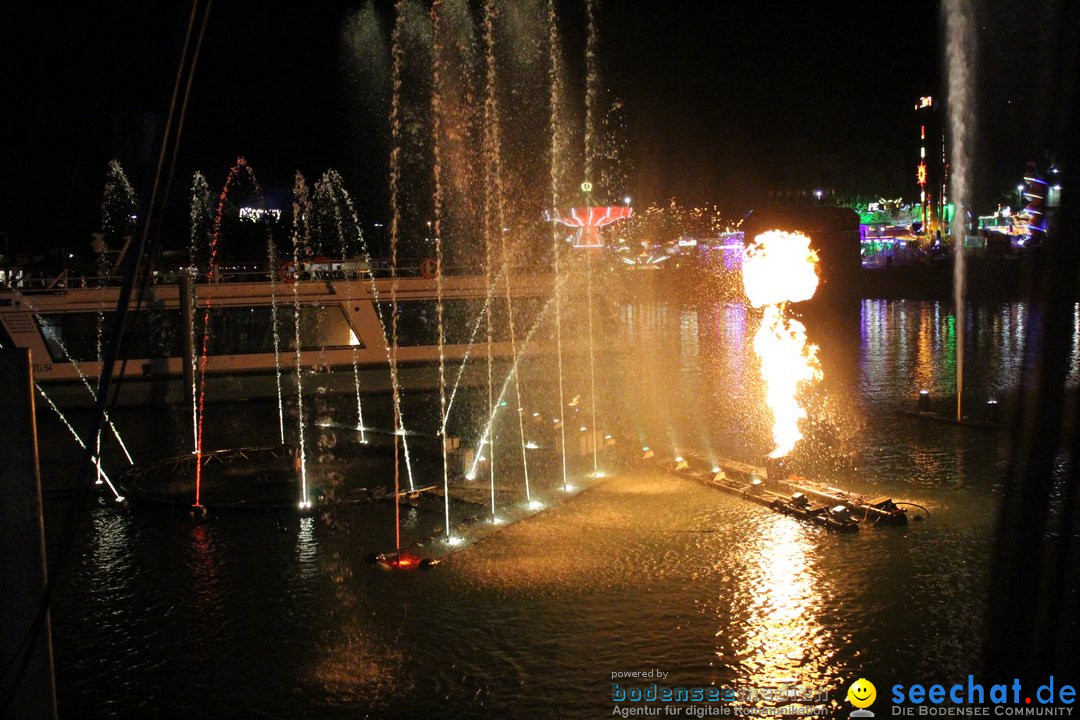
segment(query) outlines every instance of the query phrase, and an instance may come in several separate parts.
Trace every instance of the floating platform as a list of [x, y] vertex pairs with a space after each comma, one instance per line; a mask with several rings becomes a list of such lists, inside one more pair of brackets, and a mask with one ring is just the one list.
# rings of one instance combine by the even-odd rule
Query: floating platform
[[842, 512], [824, 505], [814, 505], [803, 493], [797, 493], [787, 496], [765, 489], [763, 480], [744, 482], [729, 478], [722, 472], [709, 477], [705, 474], [690, 471], [706, 484], [727, 493], [737, 495], [778, 512], [822, 526], [831, 531], [838, 532], [859, 532], [859, 523], [851, 517], [846, 507]]
[[797, 476], [775, 477], [769, 478], [768, 469], [724, 458], [712, 463], [695, 454], [685, 454], [671, 459], [670, 466], [675, 473], [698, 480], [707, 486], [738, 496], [784, 514], [839, 532], [857, 532], [861, 524], [898, 526], [908, 524], [907, 510], [887, 496], [873, 497], [862, 495]]
[[996, 420], [966, 416], [959, 420], [953, 415], [928, 411], [902, 410], [901, 414], [907, 416], [944, 424], [974, 428], [987, 431], [997, 431], [1004, 428], [1004, 424]]

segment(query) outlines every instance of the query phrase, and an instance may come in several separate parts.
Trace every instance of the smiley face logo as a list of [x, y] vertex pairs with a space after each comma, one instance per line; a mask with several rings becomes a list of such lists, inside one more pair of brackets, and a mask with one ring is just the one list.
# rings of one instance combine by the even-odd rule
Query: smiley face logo
[[848, 700], [857, 708], [866, 708], [873, 704], [876, 698], [876, 688], [872, 683], [864, 678], [859, 678], [848, 689], [847, 696]]

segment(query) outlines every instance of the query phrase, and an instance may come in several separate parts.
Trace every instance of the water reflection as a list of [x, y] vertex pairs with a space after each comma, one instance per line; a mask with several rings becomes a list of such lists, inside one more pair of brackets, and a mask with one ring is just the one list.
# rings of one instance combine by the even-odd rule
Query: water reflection
[[[741, 670], [738, 683], [745, 689], [784, 688], [795, 685], [801, 688], [821, 689], [836, 671], [831, 665], [836, 645], [831, 629], [823, 626], [820, 618], [827, 601], [818, 590], [811, 542], [815, 535], [787, 518], [773, 516], [762, 523], [760, 532], [740, 558], [749, 568], [736, 593], [732, 614], [743, 619], [731, 648]], [[731, 631], [731, 623], [725, 623], [718, 634]]]
[[221, 604], [217, 550], [213, 533], [206, 523], [192, 523], [189, 532], [191, 586], [197, 600], [199, 615], [207, 619], [212, 618], [219, 609]]
[[296, 551], [297, 567], [300, 579], [309, 580], [319, 572], [318, 543], [315, 536], [315, 518], [311, 516], [299, 517], [299, 527], [296, 540]]

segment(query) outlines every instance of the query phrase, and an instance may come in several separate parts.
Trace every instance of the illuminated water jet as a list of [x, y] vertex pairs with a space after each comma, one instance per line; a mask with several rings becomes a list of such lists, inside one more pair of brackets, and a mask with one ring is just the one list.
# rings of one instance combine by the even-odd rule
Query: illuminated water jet
[[[493, 398], [490, 407], [488, 419], [485, 428], [477, 445], [476, 459], [465, 477], [475, 476], [478, 465], [484, 459], [479, 450], [490, 441], [491, 430], [499, 408], [506, 405], [501, 399], [506, 392], [512, 379], [517, 371], [520, 360], [530, 345], [534, 335], [549, 311], [555, 299], [550, 297], [545, 303], [528, 332], [517, 353], [514, 357], [510, 368], [502, 384], [497, 401]], [[494, 504], [494, 480], [492, 475], [492, 501]], [[556, 278], [556, 284], [561, 283], [561, 278]], [[493, 461], [488, 467], [493, 467]]]
[[[86, 445], [68, 419], [40, 385], [35, 381], [35, 388], [69, 431], [81, 449], [86, 450]], [[123, 503], [125, 499], [118, 491], [101, 466], [100, 456], [96, 453], [91, 459], [97, 469], [99, 479], [97, 484], [105, 484], [113, 494], [115, 502]]]
[[[362, 241], [362, 234], [357, 216], [350, 197], [344, 187], [340, 174], [333, 170], [328, 170], [316, 185], [314, 198], [317, 203], [330, 205], [336, 231], [343, 270], [346, 274], [345, 291], [347, 308], [353, 305], [353, 292], [352, 273], [346, 270], [351, 253], [349, 247], [349, 236], [345, 231], [347, 220], [352, 234]], [[357, 352], [358, 341], [350, 328], [350, 345], [353, 382], [357, 413], [357, 428], [360, 433], [360, 443], [366, 445], [367, 441], [360, 387], [359, 365]]]
[[[201, 351], [197, 370], [199, 387], [197, 410], [197, 427], [195, 449], [196, 460], [195, 469], [195, 489], [193, 507], [201, 508], [201, 490], [205, 393], [206, 389], [205, 376], [209, 351], [210, 333], [211, 301], [209, 296], [206, 301], [203, 320], [203, 333]], [[223, 218], [229, 193], [241, 174], [245, 174], [258, 189], [258, 184], [244, 157], [239, 157], [228, 173], [215, 209], [209, 244], [208, 273], [213, 280], [217, 272], [216, 264], [219, 249]]]
[[963, 421], [964, 344], [966, 320], [965, 301], [965, 238], [967, 233], [970, 202], [970, 129], [975, 117], [974, 94], [971, 66], [975, 56], [974, 21], [972, 10], [967, 0], [947, 0], [941, 6], [945, 18], [946, 42], [946, 62], [948, 82], [948, 119], [951, 133], [949, 175], [951, 202], [956, 207], [950, 227], [952, 237], [954, 268], [953, 278], [956, 333], [956, 421]]
[[[300, 510], [310, 509], [310, 501], [308, 497], [305, 428], [303, 400], [302, 353], [301, 330], [301, 308], [299, 296], [300, 277], [292, 283], [294, 332], [295, 336], [295, 374], [297, 390], [298, 467], [301, 483]], [[296, 173], [293, 207], [293, 231], [292, 238], [294, 266], [299, 273], [301, 248], [307, 244], [308, 240], [310, 208], [306, 183], [300, 173]]]
[[[97, 391], [82, 368], [80, 364], [71, 353], [58, 333], [50, 338], [60, 350], [66, 362], [74, 369], [82, 384], [87, 391], [92, 401], [96, 403], [98, 398]], [[107, 411], [103, 410], [103, 418], [124, 454], [129, 464], [134, 465], [133, 459], [116, 427]], [[36, 322], [42, 327], [48, 324], [45, 318], [39, 314], [30, 301], [24, 298], [24, 302], [32, 312]]]
[[442, 107], [441, 98], [443, 90], [441, 68], [444, 25], [442, 0], [434, 0], [431, 10], [433, 37], [433, 59], [432, 126], [434, 160], [433, 167], [434, 189], [433, 206], [434, 217], [437, 332], [439, 391], [439, 400], [441, 451], [444, 505], [444, 529], [448, 544], [454, 544], [451, 536], [449, 494], [448, 450], [445, 432], [448, 412], [446, 388], [446, 375], [444, 303], [442, 224], [443, 199], [441, 145]]

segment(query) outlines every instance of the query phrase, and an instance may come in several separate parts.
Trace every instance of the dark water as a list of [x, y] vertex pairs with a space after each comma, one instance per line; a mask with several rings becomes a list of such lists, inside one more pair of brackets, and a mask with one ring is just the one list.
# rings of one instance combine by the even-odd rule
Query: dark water
[[[301, 518], [291, 513], [214, 514], [201, 526], [174, 511], [141, 505], [119, 513], [106, 501], [94, 507], [68, 568], [53, 617], [61, 711], [68, 717], [610, 717], [612, 672], [660, 668], [670, 684], [767, 687], [791, 678], [838, 701], [853, 678], [865, 675], [882, 690], [896, 682], [946, 682], [975, 670], [998, 484], [1007, 449], [1000, 435], [919, 422], [897, 414], [927, 388], [944, 412], [954, 391], [955, 323], [945, 303], [867, 300], [840, 311], [805, 317], [811, 339], [820, 343], [825, 380], [811, 395], [807, 438], [791, 462], [858, 490], [914, 500], [930, 509], [930, 521], [839, 537], [681, 479], [644, 470], [613, 478], [480, 538], [428, 573], [390, 573], [368, 567], [365, 554], [387, 548], [393, 518], [389, 506], [371, 505]], [[771, 446], [751, 341], [757, 317], [740, 304], [638, 304], [615, 308], [621, 340], [597, 365], [602, 414], [615, 435], [663, 450], [685, 448], [757, 461]], [[972, 308], [969, 318], [966, 394], [974, 409], [993, 396], [1008, 407], [1022, 367], [1023, 305]], [[139, 458], [179, 450], [190, 421], [182, 412], [144, 411], [116, 417]], [[214, 434], [240, 442], [272, 438], [277, 430], [273, 404], [248, 403], [218, 408], [206, 418]], [[71, 471], [70, 442], [53, 419], [41, 418], [46, 481], [58, 487]], [[406, 514], [406, 535], [420, 538], [442, 523], [435, 503]], [[523, 370], [526, 391], [551, 397], [550, 366]], [[533, 472], [537, 495], [554, 501], [557, 474], [550, 468]], [[571, 395], [588, 387], [582, 362], [566, 370]], [[432, 397], [410, 398], [407, 412], [431, 418]], [[47, 500], [53, 519], [67, 495], [54, 491]], [[481, 407], [483, 398], [468, 397], [462, 408]]]

